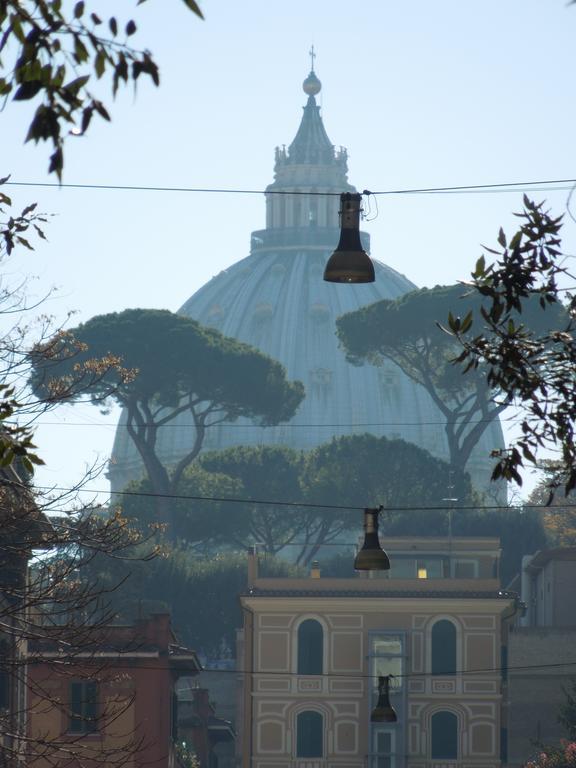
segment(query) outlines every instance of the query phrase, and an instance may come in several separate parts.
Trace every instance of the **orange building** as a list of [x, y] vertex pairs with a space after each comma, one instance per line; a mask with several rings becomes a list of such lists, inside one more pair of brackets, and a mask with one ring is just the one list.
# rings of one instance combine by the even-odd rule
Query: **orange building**
[[172, 768], [178, 764], [175, 747], [177, 715], [175, 685], [179, 677], [199, 674], [201, 666], [195, 652], [177, 644], [168, 614], [156, 614], [131, 626], [111, 626], [97, 632], [95, 637], [78, 649], [63, 648], [44, 640], [30, 647], [29, 664], [29, 734], [34, 744], [34, 753], [28, 755], [27, 764], [34, 768], [52, 768], [55, 754], [60, 768], [119, 766], [126, 768]]

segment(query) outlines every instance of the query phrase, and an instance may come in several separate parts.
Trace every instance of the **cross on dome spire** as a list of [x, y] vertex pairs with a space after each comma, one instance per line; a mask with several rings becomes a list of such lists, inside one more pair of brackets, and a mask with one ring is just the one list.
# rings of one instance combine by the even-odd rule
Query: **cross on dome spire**
[[309, 97], [313, 97], [319, 93], [321, 89], [321, 82], [316, 75], [314, 68], [314, 62], [316, 55], [314, 45], [312, 45], [309, 51], [309, 55], [311, 60], [311, 69], [309, 74], [303, 82], [303, 90]]
[[314, 59], [316, 58], [316, 54], [314, 49], [314, 45], [312, 43], [309, 53], [311, 61], [311, 72], [314, 72]]

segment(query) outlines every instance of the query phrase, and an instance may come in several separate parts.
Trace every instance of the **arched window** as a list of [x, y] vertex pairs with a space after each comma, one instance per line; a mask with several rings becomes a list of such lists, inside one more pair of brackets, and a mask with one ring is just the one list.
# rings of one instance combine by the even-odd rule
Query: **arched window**
[[323, 672], [323, 629], [321, 624], [317, 621], [313, 619], [307, 619], [301, 623], [298, 629], [298, 646], [297, 673], [303, 675], [321, 675]]
[[458, 759], [458, 718], [454, 713], [446, 711], [442, 711], [434, 714], [431, 719], [431, 758], [434, 760], [454, 760]]
[[306, 758], [319, 758], [323, 757], [323, 717], [319, 712], [313, 711], [305, 711], [298, 714], [297, 719], [297, 757]]
[[440, 620], [433, 625], [431, 635], [431, 640], [432, 674], [445, 675], [454, 674], [456, 671], [456, 660], [457, 656], [456, 647], [456, 628], [452, 622], [448, 620]]

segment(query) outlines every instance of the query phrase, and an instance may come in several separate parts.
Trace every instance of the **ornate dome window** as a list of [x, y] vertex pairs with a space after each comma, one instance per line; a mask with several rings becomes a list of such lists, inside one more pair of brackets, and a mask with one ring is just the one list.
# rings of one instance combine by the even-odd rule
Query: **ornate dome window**
[[271, 267], [270, 272], [273, 276], [278, 278], [283, 277], [286, 273], [286, 267], [282, 262], [277, 262]]
[[330, 317], [330, 308], [325, 304], [318, 301], [313, 303], [310, 307], [310, 316], [315, 320], [321, 322], [327, 321]]
[[217, 327], [221, 325], [224, 319], [225, 313], [221, 305], [219, 304], [213, 304], [210, 308], [207, 314], [207, 324]]
[[274, 313], [274, 309], [271, 303], [266, 302], [262, 302], [257, 304], [254, 310], [253, 315], [254, 320], [258, 322], [265, 322], [271, 319]]

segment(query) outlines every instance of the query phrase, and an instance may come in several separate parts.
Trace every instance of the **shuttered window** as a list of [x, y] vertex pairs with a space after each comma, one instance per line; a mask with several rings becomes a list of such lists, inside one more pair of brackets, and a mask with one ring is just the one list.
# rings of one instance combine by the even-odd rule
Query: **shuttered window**
[[70, 682], [70, 699], [69, 708], [70, 712], [69, 731], [73, 733], [92, 733], [98, 731], [98, 686], [96, 682], [92, 681]]

